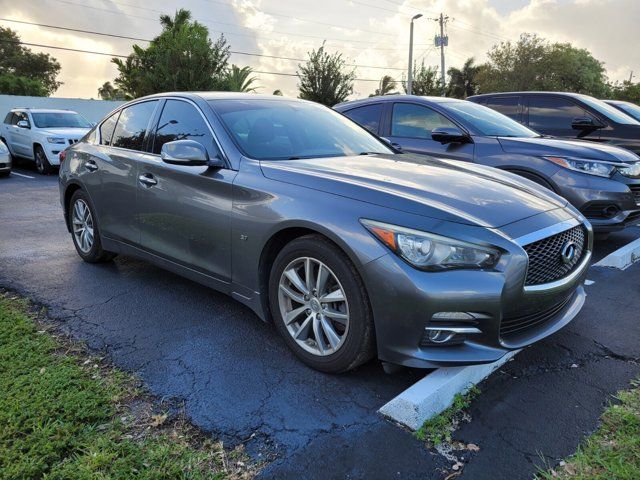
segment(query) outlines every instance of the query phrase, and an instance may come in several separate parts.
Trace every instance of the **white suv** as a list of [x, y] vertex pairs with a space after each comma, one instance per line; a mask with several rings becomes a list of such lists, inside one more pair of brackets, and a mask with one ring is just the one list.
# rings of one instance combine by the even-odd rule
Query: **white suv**
[[8, 113], [0, 129], [0, 138], [7, 146], [12, 156], [34, 160], [38, 171], [43, 174], [48, 174], [52, 172], [55, 166], [59, 166], [59, 154], [69, 146], [81, 139], [93, 126], [90, 122], [76, 112], [68, 110], [36, 109], [32, 108], [15, 108]]

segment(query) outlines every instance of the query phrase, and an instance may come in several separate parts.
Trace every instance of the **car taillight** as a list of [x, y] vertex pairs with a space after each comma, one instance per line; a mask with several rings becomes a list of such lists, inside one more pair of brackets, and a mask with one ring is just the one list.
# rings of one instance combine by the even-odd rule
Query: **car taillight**
[[59, 157], [60, 164], [62, 164], [64, 161], [66, 157], [66, 150], [62, 150], [64, 151], [60, 152]]

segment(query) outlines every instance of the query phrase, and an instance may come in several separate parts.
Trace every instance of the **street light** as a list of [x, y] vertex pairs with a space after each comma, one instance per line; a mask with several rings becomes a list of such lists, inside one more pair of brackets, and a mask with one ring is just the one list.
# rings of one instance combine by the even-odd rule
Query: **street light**
[[412, 17], [410, 24], [410, 33], [409, 56], [409, 60], [407, 80], [407, 94], [410, 95], [412, 94], [412, 84], [413, 62], [413, 38], [414, 20], [418, 19], [424, 15], [421, 14], [417, 14]]

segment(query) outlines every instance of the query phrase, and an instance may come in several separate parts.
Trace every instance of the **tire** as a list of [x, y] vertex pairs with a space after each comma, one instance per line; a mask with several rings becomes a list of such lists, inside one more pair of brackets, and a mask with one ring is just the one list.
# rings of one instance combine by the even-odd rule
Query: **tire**
[[11, 171], [9, 170], [7, 171], [0, 172], [0, 178], [4, 177], [8, 177], [10, 175]]
[[34, 157], [37, 171], [41, 174], [45, 175], [49, 175], [54, 172], [54, 168], [49, 162], [44, 151], [40, 145], [36, 145], [34, 149]]
[[[70, 201], [67, 215], [71, 229], [71, 234], [75, 248], [80, 257], [86, 262], [91, 263], [97, 263], [106, 262], [112, 260], [117, 254], [104, 250], [101, 244], [99, 229], [96, 216], [95, 211], [89, 198], [82, 190], [77, 190], [73, 195]], [[89, 216], [87, 217], [83, 215], [84, 209], [88, 212]], [[88, 233], [79, 233], [82, 229], [86, 230]], [[79, 221], [82, 218], [86, 218], [85, 222]], [[90, 230], [93, 235], [88, 235]]]
[[[346, 255], [333, 243], [319, 235], [308, 235], [292, 241], [282, 249], [273, 263], [269, 278], [269, 304], [275, 326], [291, 350], [307, 365], [317, 370], [329, 373], [338, 373], [350, 370], [368, 361], [375, 353], [375, 338], [373, 317], [364, 285], [355, 267]], [[286, 313], [299, 311], [299, 315], [291, 315], [289, 326], [285, 322]], [[307, 269], [312, 272], [310, 277], [311, 289], [304, 280]], [[325, 286], [318, 293], [314, 289], [319, 282]], [[322, 267], [321, 282], [318, 274]], [[317, 341], [316, 334], [320, 335], [320, 342]], [[293, 339], [297, 332], [299, 339]], [[304, 295], [305, 289], [310, 295]]]

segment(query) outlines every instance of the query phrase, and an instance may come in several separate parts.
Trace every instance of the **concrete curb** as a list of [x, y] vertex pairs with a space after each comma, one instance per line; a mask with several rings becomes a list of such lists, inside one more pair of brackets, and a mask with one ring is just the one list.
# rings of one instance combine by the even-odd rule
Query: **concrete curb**
[[592, 265], [595, 267], [609, 267], [624, 270], [640, 259], [640, 239], [636, 239], [636, 240], [613, 252], [598, 262]]
[[515, 356], [520, 350], [509, 353], [497, 361], [489, 364], [463, 367], [447, 367], [438, 369], [431, 373], [380, 408], [379, 413], [413, 430], [420, 428], [425, 421], [442, 412], [452, 404], [454, 396], [458, 393], [463, 393], [488, 376], [495, 370]]

